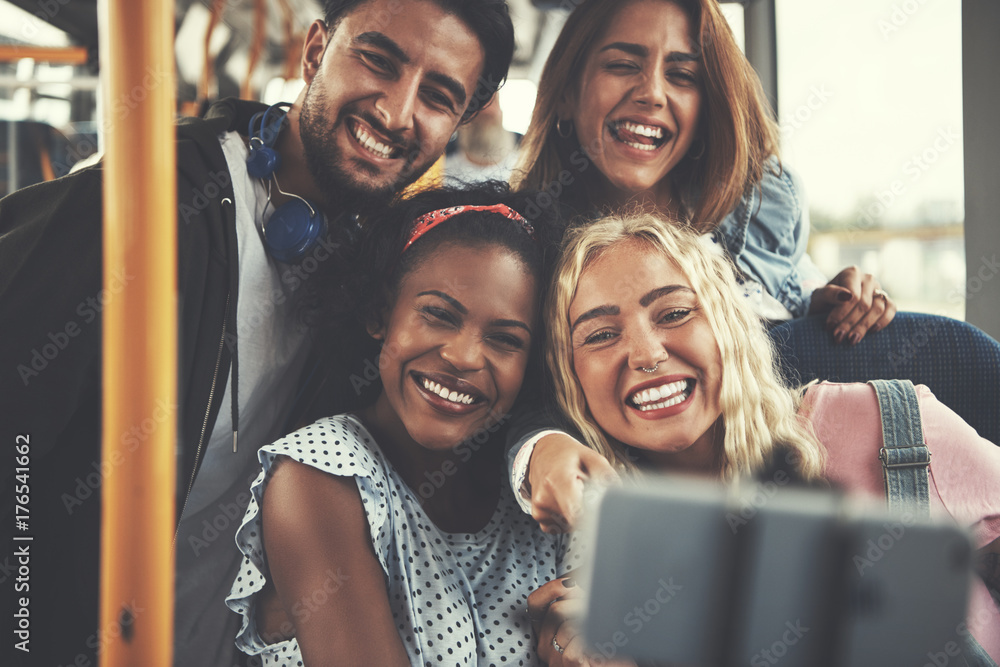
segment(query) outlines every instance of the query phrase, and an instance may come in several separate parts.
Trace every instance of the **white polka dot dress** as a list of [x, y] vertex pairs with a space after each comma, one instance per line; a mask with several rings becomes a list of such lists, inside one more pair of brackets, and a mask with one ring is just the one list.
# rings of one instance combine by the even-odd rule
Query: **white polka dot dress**
[[368, 520], [372, 543], [383, 570], [394, 621], [413, 665], [538, 665], [532, 629], [525, 610], [527, 594], [569, 569], [565, 537], [545, 535], [517, 505], [507, 484], [503, 483], [497, 508], [487, 525], [475, 534], [445, 533], [424, 514], [418, 495], [409, 489], [381, 453], [370, 434], [353, 414], [325, 418], [259, 450], [262, 471], [251, 487], [252, 498], [235, 540], [245, 559], [226, 603], [244, 618], [236, 643], [240, 651], [261, 657], [264, 667], [302, 666], [298, 643], [293, 639], [268, 645], [260, 638], [255, 625], [255, 596], [264, 586], [268, 572], [261, 536], [259, 508], [269, 471], [278, 455], [283, 455], [334, 475], [355, 477]]

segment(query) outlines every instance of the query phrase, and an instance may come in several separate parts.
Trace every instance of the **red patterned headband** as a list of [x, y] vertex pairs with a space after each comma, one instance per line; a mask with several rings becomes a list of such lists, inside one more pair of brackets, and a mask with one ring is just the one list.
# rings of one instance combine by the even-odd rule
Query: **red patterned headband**
[[456, 206], [437, 210], [422, 215], [415, 220], [408, 241], [401, 252], [405, 252], [415, 241], [439, 224], [456, 215], [463, 213], [476, 211], [497, 213], [518, 223], [533, 240], [537, 240], [534, 228], [524, 217], [503, 203], [485, 206], [471, 205]]

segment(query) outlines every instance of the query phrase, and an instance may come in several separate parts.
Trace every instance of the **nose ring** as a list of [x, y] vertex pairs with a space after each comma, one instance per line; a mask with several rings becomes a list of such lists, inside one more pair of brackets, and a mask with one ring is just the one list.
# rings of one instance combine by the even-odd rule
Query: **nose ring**
[[640, 367], [640, 370], [646, 373], [652, 373], [656, 371], [658, 367], [658, 362], [653, 366], [655, 367], [650, 368]]

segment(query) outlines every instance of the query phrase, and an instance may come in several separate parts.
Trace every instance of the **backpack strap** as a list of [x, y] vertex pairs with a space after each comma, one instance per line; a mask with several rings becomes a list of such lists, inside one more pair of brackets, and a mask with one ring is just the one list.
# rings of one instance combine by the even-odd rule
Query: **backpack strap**
[[[879, 455], [883, 468], [888, 506], [890, 510], [898, 512], [908, 511], [919, 517], [929, 517], [929, 484], [928, 471], [931, 455], [924, 442], [918, 401], [914, 385], [908, 380], [874, 380], [869, 382], [876, 391], [882, 421], [883, 445]], [[962, 650], [953, 663], [957, 667], [996, 667], [996, 664], [971, 634], [966, 633], [962, 642]]]
[[908, 511], [920, 517], [930, 517], [928, 469], [931, 455], [924, 442], [918, 401], [914, 385], [908, 380], [874, 380], [869, 382], [875, 390], [878, 398], [882, 424], [883, 446], [878, 454], [883, 467], [888, 508], [893, 511]]

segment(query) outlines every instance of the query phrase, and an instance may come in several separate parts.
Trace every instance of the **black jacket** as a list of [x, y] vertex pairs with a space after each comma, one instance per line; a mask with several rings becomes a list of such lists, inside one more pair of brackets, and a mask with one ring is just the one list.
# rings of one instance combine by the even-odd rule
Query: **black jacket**
[[[106, 293], [102, 287], [102, 169], [99, 165], [54, 181], [31, 186], [0, 200], [0, 448], [6, 458], [0, 466], [0, 541], [0, 599], [11, 602], [19, 595], [31, 595], [31, 655], [14, 653], [27, 664], [72, 664], [81, 653], [91, 659], [104, 638], [96, 629], [100, 495], [102, 479], [117, 472], [113, 463], [100, 461], [101, 310], [130, 280], [122, 274]], [[250, 116], [264, 106], [228, 99], [213, 106], [204, 119], [184, 119], [177, 124], [179, 368], [177, 406], [162, 406], [158, 418], [178, 420], [177, 517], [201, 462], [203, 445], [212, 431], [221, 403], [236, 344], [237, 244], [233, 187], [217, 135], [230, 129], [245, 132]], [[30, 510], [28, 535], [32, 535], [30, 591], [16, 590], [17, 559], [7, 556], [16, 519], [14, 508], [15, 486], [26, 479], [15, 479], [15, 443], [30, 446]], [[148, 422], [121, 434], [123, 444], [136, 448], [148, 445]], [[3, 602], [3, 635], [13, 637], [12, 607]]]

